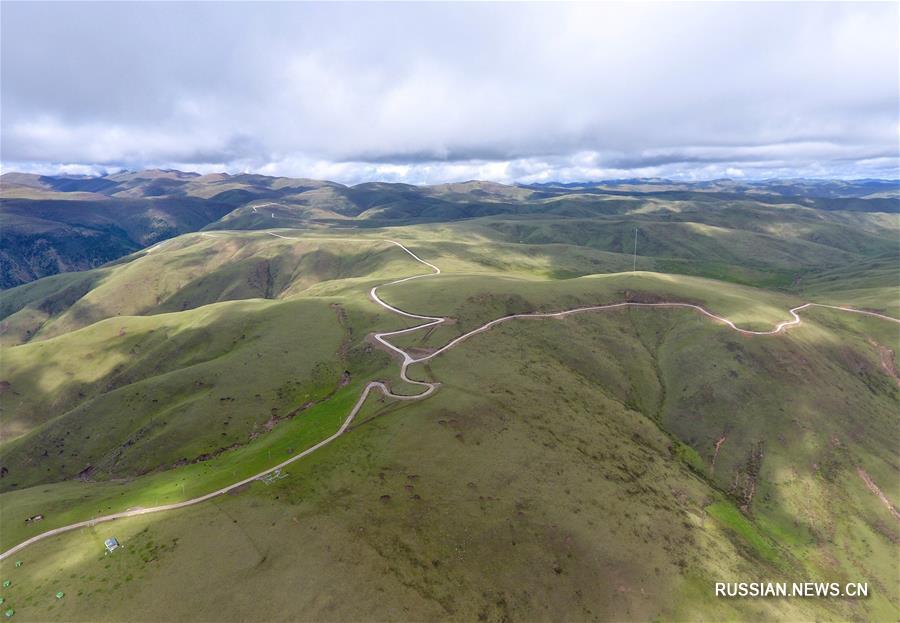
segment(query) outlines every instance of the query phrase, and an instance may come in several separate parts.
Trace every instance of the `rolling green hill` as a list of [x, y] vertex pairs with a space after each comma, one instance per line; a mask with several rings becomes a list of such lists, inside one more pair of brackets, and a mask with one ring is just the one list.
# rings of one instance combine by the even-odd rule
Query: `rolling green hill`
[[[194, 506], [91, 526], [40, 541], [0, 563], [0, 575], [12, 582], [0, 595], [25, 621], [314, 619], [569, 620], [893, 620], [900, 616], [898, 428], [900, 323], [816, 306], [799, 311], [801, 323], [774, 335], [747, 335], [689, 308], [623, 307], [554, 318], [508, 320], [408, 369], [411, 378], [441, 383], [433, 395], [415, 402], [371, 394], [346, 433], [285, 469], [283, 478], [252, 483]], [[770, 331], [807, 300], [900, 315], [897, 213], [824, 209], [797, 198], [867, 200], [863, 189], [803, 186], [805, 194], [785, 199], [783, 186], [637, 189], [623, 182], [602, 187], [519, 188], [476, 182], [428, 188], [373, 183], [356, 187], [254, 176], [201, 176], [160, 172], [109, 176], [108, 182], [27, 180], [42, 192], [94, 193], [143, 201], [148, 191], [234, 202], [224, 219], [86, 271], [54, 275], [4, 291], [0, 300], [0, 473], [0, 545], [4, 550], [43, 531], [103, 515], [192, 499], [257, 474], [335, 434], [369, 381], [379, 380], [403, 395], [422, 391], [400, 379], [398, 362], [371, 335], [423, 323], [375, 305], [371, 288], [431, 271], [389, 240], [399, 241], [442, 273], [378, 288], [379, 298], [414, 315], [447, 317], [440, 325], [387, 338], [419, 358], [498, 317], [626, 302], [695, 304], [750, 331]], [[713, 582], [758, 579], [777, 581], [867, 581], [871, 597], [864, 599], [725, 600], [714, 598]], [[116, 535], [124, 547], [104, 556], [102, 540]]]
[[827, 263], [830, 267], [894, 250], [900, 201], [895, 182], [876, 180], [849, 182], [798, 180], [741, 184], [726, 180], [688, 185], [666, 181], [628, 181], [603, 184], [515, 186], [484, 182], [470, 182], [419, 187], [405, 184], [369, 183], [347, 186], [331, 182], [244, 174], [201, 175], [176, 171], [149, 170], [94, 177], [57, 177], [10, 173], [0, 176], [0, 287], [6, 288], [56, 273], [93, 268], [178, 234], [197, 230], [293, 228], [368, 228], [420, 223], [444, 223], [483, 219], [496, 231], [492, 239], [517, 242], [556, 242], [589, 246], [603, 251], [631, 253], [633, 228], [638, 227], [640, 255], [667, 262], [662, 271], [697, 274], [770, 286], [792, 281], [794, 272]]

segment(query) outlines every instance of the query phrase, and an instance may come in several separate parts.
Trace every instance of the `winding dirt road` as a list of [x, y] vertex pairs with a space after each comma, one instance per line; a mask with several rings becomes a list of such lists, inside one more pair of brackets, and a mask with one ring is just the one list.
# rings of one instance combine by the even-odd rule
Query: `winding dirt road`
[[[516, 319], [560, 318], [580, 313], [608, 310], [626, 307], [649, 307], [690, 308], [743, 334], [761, 336], [778, 334], [788, 328], [801, 324], [801, 319], [797, 312], [812, 307], [821, 307], [872, 316], [898, 323], [898, 319], [878, 313], [844, 307], [813, 303], [807, 303], [789, 310], [793, 320], [781, 322], [771, 331], [753, 331], [739, 328], [732, 321], [714, 314], [699, 305], [675, 302], [646, 303], [628, 302], [582, 307], [558, 312], [516, 314], [495, 319], [454, 339], [433, 353], [417, 358], [389, 342], [386, 338], [416, 331], [444, 323], [446, 318], [414, 314], [395, 307], [382, 300], [377, 293], [378, 288], [439, 275], [442, 270], [418, 256], [400, 242], [388, 240], [411, 256], [416, 261], [430, 268], [431, 272], [399, 279], [373, 287], [368, 294], [373, 302], [392, 312], [406, 317], [426, 321], [421, 324], [395, 331], [374, 333], [374, 339], [402, 358], [400, 376], [405, 382], [426, 388], [421, 393], [414, 395], [395, 394], [381, 381], [369, 382], [337, 432], [325, 439], [271, 468], [210, 493], [181, 502], [146, 508], [138, 508], [95, 518], [49, 530], [30, 538], [0, 554], [0, 561], [7, 558], [36, 542], [59, 534], [119, 519], [184, 508], [218, 497], [280, 469], [308, 455], [333, 441], [344, 434], [372, 391], [377, 390], [391, 398], [401, 400], [417, 400], [426, 398], [439, 387], [439, 383], [415, 380], [408, 377], [407, 370], [410, 365], [430, 360], [475, 335], [486, 331], [498, 324]], [[274, 237], [291, 240], [298, 239], [271, 232], [265, 232]], [[201, 233], [201, 237], [220, 237], [213, 234]], [[155, 251], [161, 244], [147, 252]]]

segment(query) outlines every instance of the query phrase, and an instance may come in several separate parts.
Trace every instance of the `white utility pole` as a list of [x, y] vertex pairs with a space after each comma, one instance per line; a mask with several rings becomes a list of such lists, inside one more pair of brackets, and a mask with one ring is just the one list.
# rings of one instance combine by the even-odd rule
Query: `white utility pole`
[[634, 242], [633, 263], [633, 272], [636, 272], [636, 260], [637, 238], [638, 230], [636, 227], [634, 231], [635, 235]]

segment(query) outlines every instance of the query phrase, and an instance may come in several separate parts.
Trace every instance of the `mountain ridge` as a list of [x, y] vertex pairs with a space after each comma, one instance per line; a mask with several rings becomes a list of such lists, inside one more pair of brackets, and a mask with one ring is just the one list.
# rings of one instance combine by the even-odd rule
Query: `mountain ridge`
[[545, 213], [559, 219], [604, 217], [652, 212], [664, 219], [684, 210], [702, 210], [704, 204], [747, 202], [755, 206], [800, 207], [837, 213], [900, 213], [899, 185], [893, 180], [796, 180], [680, 182], [656, 178], [577, 183], [508, 184], [479, 180], [419, 186], [403, 183], [376, 181], [347, 185], [331, 181], [248, 174], [200, 173], [163, 169], [125, 171], [99, 176], [68, 175], [52, 176], [7, 171], [0, 178], [0, 287], [5, 289], [56, 273], [91, 269], [180, 234], [209, 229], [256, 229], [272, 227], [368, 227], [450, 222], [487, 217], [516, 218]]

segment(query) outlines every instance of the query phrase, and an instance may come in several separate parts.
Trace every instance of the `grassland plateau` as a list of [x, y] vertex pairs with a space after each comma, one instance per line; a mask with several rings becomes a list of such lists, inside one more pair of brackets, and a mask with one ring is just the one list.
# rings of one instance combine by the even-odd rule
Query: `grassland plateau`
[[[32, 233], [31, 209], [63, 201], [103, 203], [104, 215], [140, 212], [149, 201], [203, 207], [203, 217], [149, 238], [129, 234], [132, 246], [67, 272], [64, 261], [46, 275], [11, 268], [1, 302], [0, 541], [3, 608], [14, 608], [16, 621], [205, 620], [896, 620], [900, 614], [900, 497], [898, 403], [900, 396], [900, 223], [897, 186], [874, 181], [683, 184], [655, 180], [521, 187], [479, 182], [428, 187], [373, 183], [350, 187], [328, 182], [154, 171], [95, 178], [3, 177], [2, 214]], [[714, 597], [714, 581], [868, 581], [868, 599], [728, 600]], [[97, 209], [73, 204], [62, 225], [96, 233]], [[9, 267], [32, 265], [3, 239]], [[8, 550], [42, 533], [83, 522], [81, 527]], [[113, 535], [123, 547], [105, 555], [102, 541]], [[93, 520], [118, 513], [136, 515], [100, 523]], [[221, 491], [200, 504], [177, 505]]]

